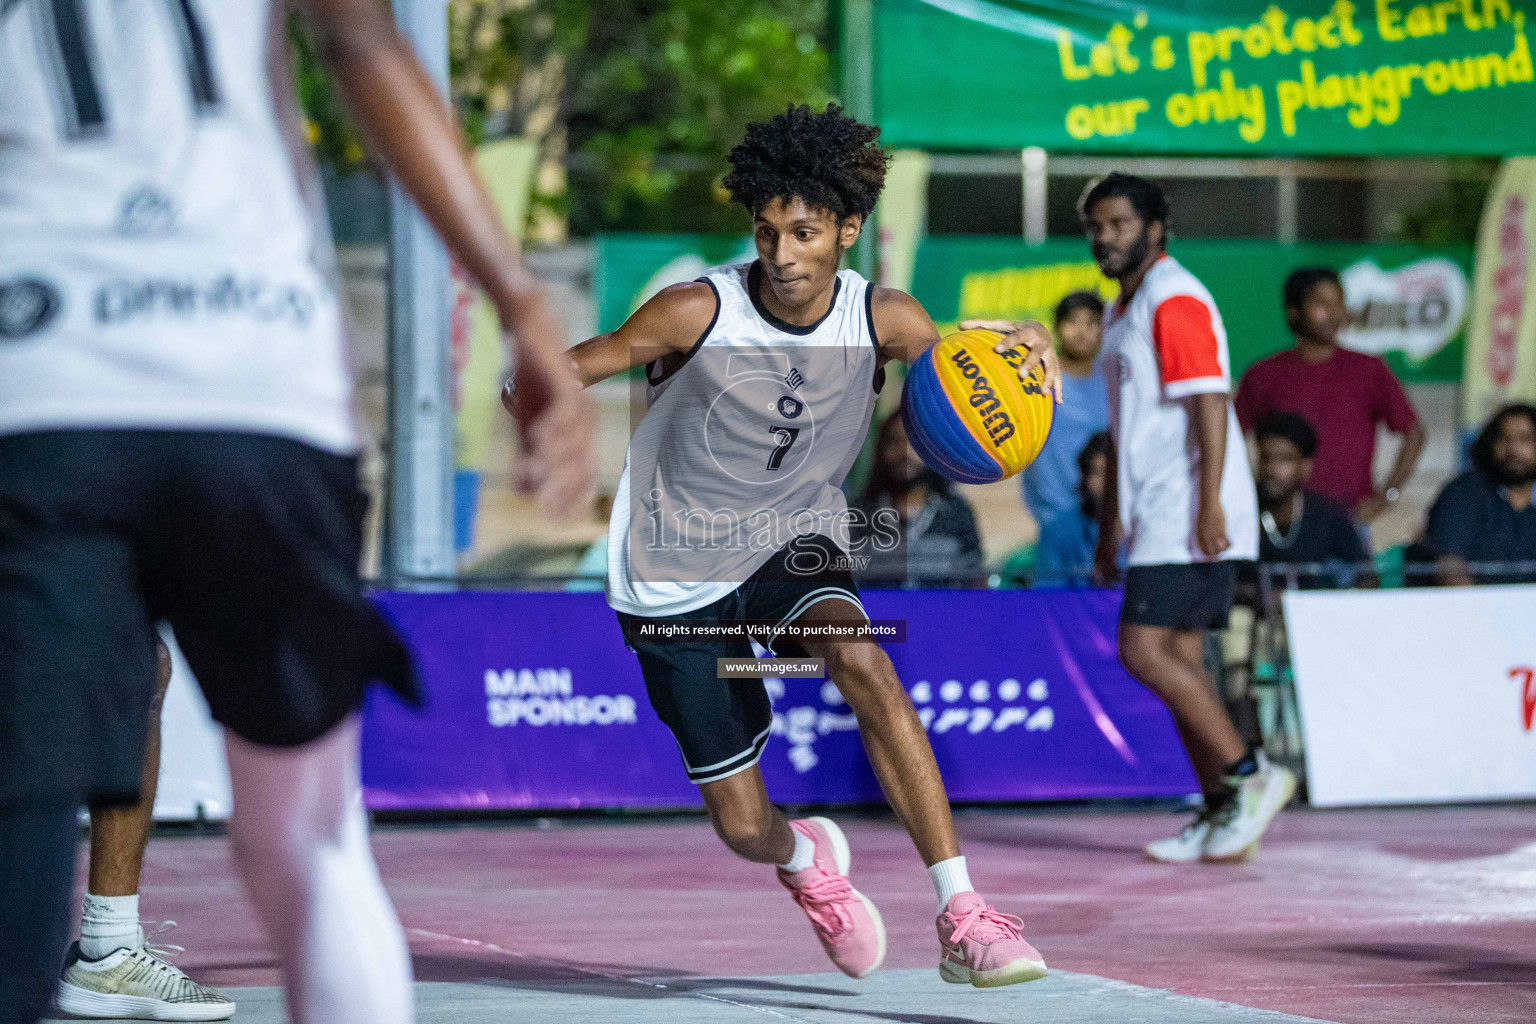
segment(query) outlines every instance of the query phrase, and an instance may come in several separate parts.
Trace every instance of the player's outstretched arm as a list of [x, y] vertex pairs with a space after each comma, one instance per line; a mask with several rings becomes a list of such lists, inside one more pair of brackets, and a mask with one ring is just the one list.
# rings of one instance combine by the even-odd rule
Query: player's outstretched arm
[[[876, 332], [884, 357], [909, 363], [940, 340], [937, 329], [924, 309], [912, 296], [895, 289], [876, 286], [872, 304]], [[1028, 355], [1018, 368], [1021, 379], [1027, 378], [1037, 365], [1044, 365], [1046, 385], [1061, 402], [1060, 372], [1052, 334], [1036, 321], [1015, 322], [996, 320], [970, 320], [959, 325], [962, 330], [983, 329], [996, 331], [1005, 335], [998, 343], [998, 352], [1021, 347]]]
[[371, 144], [441, 235], [450, 251], [484, 290], [497, 309], [504, 330], [513, 338], [517, 371], [509, 408], [517, 419], [523, 455], [518, 461], [518, 486], [536, 493], [548, 513], [564, 514], [582, 504], [591, 487], [596, 414], [589, 397], [583, 395], [564, 352], [563, 333], [536, 280], [522, 267], [516, 243], [506, 234], [486, 190], [470, 162], [453, 118], [411, 49], [395, 28], [386, 8], [375, 0], [296, 0], [316, 32], [322, 56]]
[[874, 292], [871, 305], [876, 336], [883, 358], [910, 364], [940, 340], [939, 332], [927, 313], [914, 297], [897, 289], [872, 285]]
[[599, 335], [573, 347], [569, 353], [581, 385], [585, 387], [656, 359], [683, 358], [700, 341], [715, 321], [718, 303], [714, 289], [703, 282], [689, 282], [670, 286], [650, 298], [616, 330]]

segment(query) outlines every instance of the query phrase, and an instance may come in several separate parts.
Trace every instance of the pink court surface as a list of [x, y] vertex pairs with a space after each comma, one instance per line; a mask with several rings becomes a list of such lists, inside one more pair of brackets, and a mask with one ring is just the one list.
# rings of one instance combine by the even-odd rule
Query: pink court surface
[[[1237, 866], [1164, 866], [1141, 860], [1140, 844], [1176, 829], [1182, 820], [1164, 811], [1039, 810], [963, 812], [958, 818], [975, 882], [1000, 908], [1024, 916], [1027, 933], [1054, 970], [1045, 981], [990, 992], [943, 984], [938, 977], [932, 890], [903, 832], [888, 818], [841, 816], [854, 851], [853, 880], [883, 911], [891, 939], [885, 971], [859, 983], [831, 972], [805, 921], [766, 869], [732, 859], [701, 818], [377, 827], [374, 848], [414, 952], [420, 1020], [435, 1022], [893, 1022], [944, 1024], [1139, 1022], [1175, 1024], [1257, 1020], [1396, 1024], [1536, 1021], [1536, 806], [1288, 812], [1276, 821], [1255, 861]], [[146, 917], [180, 922], [171, 938], [188, 949], [177, 961], [200, 981], [226, 989], [241, 1003], [236, 1020], [259, 1024], [283, 1020], [275, 961], [241, 889], [225, 837], [170, 835], [151, 843], [141, 902]]]

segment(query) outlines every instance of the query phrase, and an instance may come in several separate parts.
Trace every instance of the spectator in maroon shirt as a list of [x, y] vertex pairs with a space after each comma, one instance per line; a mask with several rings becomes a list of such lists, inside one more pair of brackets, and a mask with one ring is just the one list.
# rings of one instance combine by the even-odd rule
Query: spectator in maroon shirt
[[[1328, 268], [1302, 268], [1291, 273], [1283, 288], [1286, 321], [1297, 345], [1253, 364], [1242, 377], [1233, 405], [1245, 432], [1252, 433], [1259, 422], [1273, 412], [1300, 414], [1314, 426], [1319, 440], [1309, 487], [1351, 510], [1361, 523], [1370, 523], [1398, 498], [1400, 490], [1412, 474], [1424, 446], [1426, 433], [1395, 376], [1381, 358], [1340, 348], [1337, 335], [1348, 319], [1339, 274]], [[1404, 438], [1390, 474], [1378, 490], [1373, 480], [1372, 469], [1378, 422]]]

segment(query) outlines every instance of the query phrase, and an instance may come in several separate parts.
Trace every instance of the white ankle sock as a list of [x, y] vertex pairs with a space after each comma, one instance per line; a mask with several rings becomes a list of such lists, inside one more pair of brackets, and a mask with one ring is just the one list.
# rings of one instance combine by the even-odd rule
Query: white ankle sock
[[815, 847], [814, 843], [808, 836], [797, 830], [792, 830], [795, 838], [795, 846], [793, 855], [789, 861], [779, 866], [780, 870], [789, 873], [797, 872], [811, 867], [814, 861]]
[[938, 910], [941, 914], [948, 905], [949, 901], [957, 894], [974, 891], [968, 872], [966, 859], [963, 855], [936, 863], [927, 869], [935, 887], [938, 901]]
[[80, 948], [82, 957], [92, 960], [100, 959], [120, 948], [136, 946], [140, 942], [139, 911], [139, 895], [106, 897], [87, 893], [84, 902], [81, 925]]

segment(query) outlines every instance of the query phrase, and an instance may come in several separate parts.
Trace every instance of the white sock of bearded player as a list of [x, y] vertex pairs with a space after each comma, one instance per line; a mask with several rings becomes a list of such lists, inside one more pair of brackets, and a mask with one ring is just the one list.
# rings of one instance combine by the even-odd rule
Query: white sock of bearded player
[[290, 1018], [297, 1024], [410, 1024], [414, 1019], [411, 966], [401, 926], [381, 882], [370, 850], [358, 776], [358, 725], [355, 715], [320, 739], [301, 747], [288, 749], [255, 746], [225, 730], [234, 801], [230, 832], [249, 892], [281, 955]]

